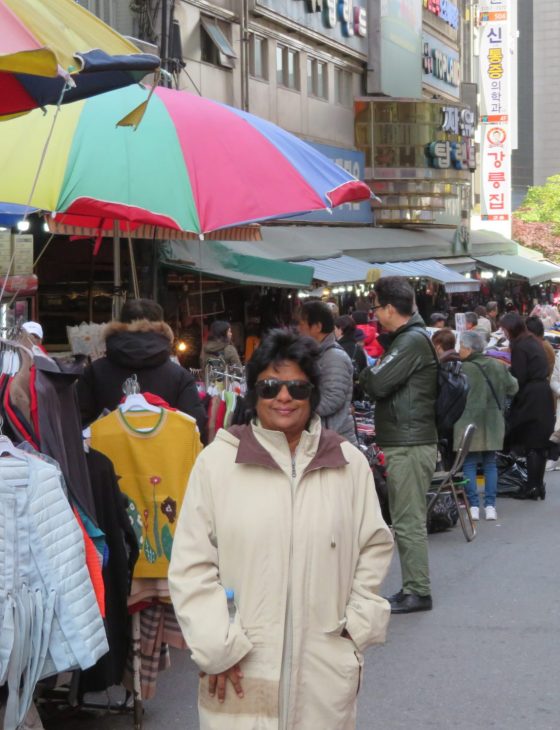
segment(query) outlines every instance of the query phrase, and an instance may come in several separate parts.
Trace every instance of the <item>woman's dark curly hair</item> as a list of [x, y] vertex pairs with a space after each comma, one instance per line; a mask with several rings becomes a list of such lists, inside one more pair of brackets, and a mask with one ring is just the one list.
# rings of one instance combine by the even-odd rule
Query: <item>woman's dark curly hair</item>
[[245, 398], [245, 404], [250, 411], [255, 412], [258, 397], [255, 388], [258, 376], [272, 364], [278, 364], [288, 361], [296, 363], [305, 374], [313, 386], [310, 402], [312, 414], [318, 405], [320, 399], [319, 384], [319, 369], [318, 364], [319, 350], [315, 341], [311, 338], [302, 336], [292, 331], [277, 329], [273, 329], [268, 333], [254, 353], [246, 366], [247, 392]]

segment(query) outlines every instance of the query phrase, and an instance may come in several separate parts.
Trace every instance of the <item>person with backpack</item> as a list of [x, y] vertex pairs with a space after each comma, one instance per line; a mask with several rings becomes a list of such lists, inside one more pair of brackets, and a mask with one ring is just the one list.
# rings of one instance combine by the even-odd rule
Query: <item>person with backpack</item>
[[467, 425], [474, 424], [476, 428], [469, 452], [462, 467], [467, 483], [465, 489], [473, 520], [479, 520], [479, 498], [476, 479], [478, 464], [483, 468], [485, 484], [484, 494], [485, 520], [496, 520], [497, 471], [496, 452], [502, 450], [505, 432], [504, 409], [506, 398], [515, 396], [519, 388], [517, 380], [511, 375], [507, 367], [494, 359], [483, 355], [485, 345], [484, 338], [477, 332], [473, 330], [461, 333], [459, 352], [470, 387], [464, 412], [454, 426], [454, 445], [457, 449]]
[[210, 325], [208, 338], [202, 349], [200, 357], [200, 365], [203, 370], [209, 360], [218, 360], [226, 366], [232, 365], [241, 367], [242, 363], [236, 348], [232, 342], [232, 331], [230, 322], [220, 320], [216, 320]]
[[353, 400], [361, 400], [363, 396], [363, 392], [359, 384], [359, 376], [363, 369], [367, 368], [367, 357], [362, 344], [358, 338], [358, 333], [362, 336], [361, 340], [363, 341], [363, 335], [361, 331], [357, 329], [356, 324], [352, 317], [348, 315], [343, 315], [335, 318], [335, 334], [339, 345], [343, 348], [350, 358], [353, 366]]
[[455, 423], [463, 413], [466, 405], [469, 386], [466, 376], [463, 371], [460, 355], [456, 350], [456, 340], [454, 332], [447, 327], [436, 331], [432, 336], [432, 342], [439, 360], [438, 379], [438, 397], [436, 405], [436, 422], [438, 430], [439, 447], [443, 468], [449, 471], [453, 462], [453, 431]]
[[374, 367], [363, 370], [359, 382], [371, 399], [375, 401], [375, 422], [377, 442], [384, 452], [386, 461], [389, 504], [401, 566], [402, 589], [389, 598], [392, 614], [431, 610], [432, 602], [428, 555], [426, 494], [430, 487], [437, 459], [437, 444], [436, 411], [438, 363], [422, 319], [415, 309], [414, 291], [406, 279], [401, 277], [382, 277], [374, 284], [377, 303], [374, 308], [379, 322], [389, 334], [387, 350]]
[[299, 315], [298, 327], [300, 334], [311, 337], [318, 343], [320, 352], [319, 359], [321, 398], [315, 411], [321, 418], [324, 427], [335, 431], [356, 446], [358, 445], [355, 425], [351, 409], [353, 389], [353, 366], [350, 358], [336, 340], [334, 331], [335, 323], [331, 308], [326, 303], [319, 301], [305, 301], [302, 306]]

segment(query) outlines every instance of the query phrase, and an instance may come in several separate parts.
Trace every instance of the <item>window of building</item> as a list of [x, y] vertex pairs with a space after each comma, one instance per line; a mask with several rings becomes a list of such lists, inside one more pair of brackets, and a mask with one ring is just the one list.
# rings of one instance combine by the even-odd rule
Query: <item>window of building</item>
[[257, 35], [252, 35], [250, 41], [250, 73], [253, 77], [266, 80], [268, 79], [268, 43], [266, 39]]
[[277, 45], [276, 54], [277, 83], [288, 88], [298, 90], [300, 89], [299, 64], [299, 53], [281, 45]]
[[226, 24], [218, 24], [217, 19], [212, 19], [201, 15], [201, 60], [214, 65], [232, 69], [234, 68], [237, 55], [233, 49], [226, 35]]
[[328, 100], [328, 76], [327, 63], [312, 58], [308, 58], [307, 70], [308, 74], [308, 94], [312, 95], [321, 99]]
[[335, 71], [335, 99], [336, 103], [344, 106], [351, 107], [353, 100], [353, 77], [352, 73], [338, 68]]

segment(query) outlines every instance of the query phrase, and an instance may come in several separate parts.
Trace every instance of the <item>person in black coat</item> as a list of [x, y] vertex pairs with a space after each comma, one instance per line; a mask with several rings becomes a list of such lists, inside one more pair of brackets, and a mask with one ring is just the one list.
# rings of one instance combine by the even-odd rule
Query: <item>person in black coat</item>
[[348, 315], [343, 315], [335, 318], [335, 333], [338, 343], [345, 351], [351, 359], [354, 369], [354, 377], [353, 400], [361, 400], [363, 397], [363, 392], [358, 383], [358, 377], [362, 370], [367, 367], [367, 358], [363, 346], [363, 342], [364, 336], [362, 331], [357, 329], [356, 323], [352, 317]]
[[519, 390], [512, 402], [506, 429], [505, 445], [508, 449], [525, 455], [527, 460], [528, 481], [516, 496], [521, 499], [545, 499], [544, 475], [550, 436], [554, 429], [555, 418], [553, 397], [548, 378], [548, 361], [542, 345], [527, 329], [520, 315], [516, 313], [508, 313], [501, 318], [500, 324], [509, 339], [511, 354], [511, 374], [518, 380]]
[[194, 377], [183, 368], [170, 360], [173, 337], [172, 329], [163, 321], [163, 309], [154, 301], [144, 299], [128, 300], [123, 307], [120, 321], [111, 322], [105, 330], [106, 356], [95, 361], [87, 367], [77, 384], [77, 389], [83, 425], [87, 425], [99, 417], [104, 409], [114, 410], [123, 398], [123, 385], [126, 379], [136, 373], [142, 393], [149, 392], [162, 398], [171, 406], [195, 418], [204, 444], [206, 437], [206, 414], [198, 393]]

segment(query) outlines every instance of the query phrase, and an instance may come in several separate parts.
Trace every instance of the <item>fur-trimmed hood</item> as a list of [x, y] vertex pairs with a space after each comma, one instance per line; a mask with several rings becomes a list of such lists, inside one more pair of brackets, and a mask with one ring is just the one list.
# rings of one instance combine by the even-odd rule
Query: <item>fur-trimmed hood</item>
[[171, 345], [174, 339], [172, 330], [164, 321], [134, 320], [132, 323], [112, 322], [107, 325], [104, 333], [107, 349], [107, 358], [118, 365], [136, 370], [155, 367], [169, 359], [171, 352]]
[[128, 323], [113, 321], [107, 324], [104, 331], [104, 337], [106, 340], [113, 335], [124, 332], [151, 332], [163, 335], [167, 337], [170, 343], [174, 341], [174, 336], [170, 326], [166, 323], [162, 321], [151, 321], [146, 319], [142, 319]]

